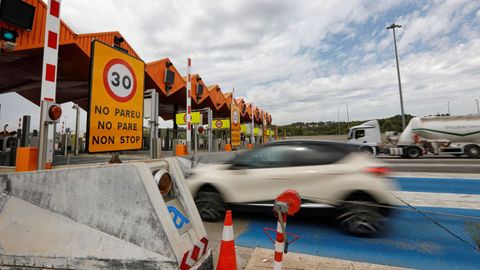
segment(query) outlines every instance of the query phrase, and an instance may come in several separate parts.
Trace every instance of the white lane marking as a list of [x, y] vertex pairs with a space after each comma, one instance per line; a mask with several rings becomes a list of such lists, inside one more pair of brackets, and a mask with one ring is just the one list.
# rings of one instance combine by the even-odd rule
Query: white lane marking
[[[473, 209], [480, 210], [480, 195], [468, 194], [437, 193], [418, 192], [395, 191], [394, 194], [400, 198], [413, 206], [430, 207], [460, 208], [469, 209]], [[398, 201], [399, 206], [404, 204], [400, 201]]]

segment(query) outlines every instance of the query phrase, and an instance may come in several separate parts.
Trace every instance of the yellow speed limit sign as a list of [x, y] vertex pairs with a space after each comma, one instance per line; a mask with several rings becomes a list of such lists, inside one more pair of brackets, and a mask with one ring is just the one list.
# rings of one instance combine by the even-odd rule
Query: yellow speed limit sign
[[145, 65], [143, 61], [96, 40], [92, 41], [90, 88], [87, 130], [87, 151], [91, 153], [127, 150], [137, 150], [142, 148], [143, 116], [144, 76]]

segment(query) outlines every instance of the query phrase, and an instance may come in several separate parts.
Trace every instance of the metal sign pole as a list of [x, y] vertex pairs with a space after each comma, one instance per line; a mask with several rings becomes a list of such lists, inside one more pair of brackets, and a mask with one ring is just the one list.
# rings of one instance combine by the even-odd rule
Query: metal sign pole
[[150, 158], [154, 159], [159, 157], [158, 156], [157, 148], [158, 138], [158, 106], [159, 96], [155, 89], [148, 89], [147, 92], [151, 95], [150, 118], [149, 125], [150, 123]]
[[75, 135], [74, 148], [73, 155], [75, 156], [79, 154], [79, 147], [78, 145], [79, 137], [80, 115], [80, 107], [76, 104], [74, 104], [73, 107], [76, 111], [76, 116], [75, 131]]
[[187, 153], [191, 153], [191, 59], [189, 58], [188, 57], [187, 72], [186, 99], [186, 120], [187, 124], [186, 131], [186, 137]]
[[254, 128], [254, 118], [255, 118], [254, 114], [253, 101], [252, 103], [252, 115], [251, 130], [251, 142], [253, 147], [255, 143]]
[[41, 102], [41, 110], [40, 119], [39, 134], [38, 147], [38, 151], [37, 170], [41, 170], [45, 168], [46, 151], [48, 132], [48, 124], [46, 121], [46, 110], [44, 107], [48, 106], [47, 105], [46, 103], [43, 99]]
[[212, 109], [210, 108], [208, 108], [208, 152], [213, 152], [212, 146], [213, 144], [213, 116]]

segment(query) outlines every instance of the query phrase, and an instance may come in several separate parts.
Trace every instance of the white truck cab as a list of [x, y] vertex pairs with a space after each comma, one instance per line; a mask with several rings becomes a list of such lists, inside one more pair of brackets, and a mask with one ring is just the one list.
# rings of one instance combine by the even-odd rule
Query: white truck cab
[[364, 151], [369, 152], [373, 154], [377, 154], [381, 143], [381, 137], [379, 124], [377, 120], [372, 120], [359, 125], [349, 128], [348, 141], [352, 143], [362, 144], [361, 150]]

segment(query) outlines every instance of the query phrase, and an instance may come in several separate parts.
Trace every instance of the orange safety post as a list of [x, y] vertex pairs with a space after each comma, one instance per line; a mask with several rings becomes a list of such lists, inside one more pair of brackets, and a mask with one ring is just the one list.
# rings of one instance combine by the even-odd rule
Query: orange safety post
[[183, 144], [177, 144], [176, 147], [176, 152], [175, 150], [176, 156], [183, 156], [188, 154], [187, 150], [187, 146]]
[[225, 144], [225, 151], [232, 151], [231, 145], [229, 144]]
[[37, 170], [38, 151], [38, 147], [18, 147], [17, 149], [16, 160], [16, 166], [15, 171], [18, 172], [33, 171]]
[[253, 144], [249, 143], [251, 144], [247, 144], [247, 148], [249, 149], [253, 149]]

